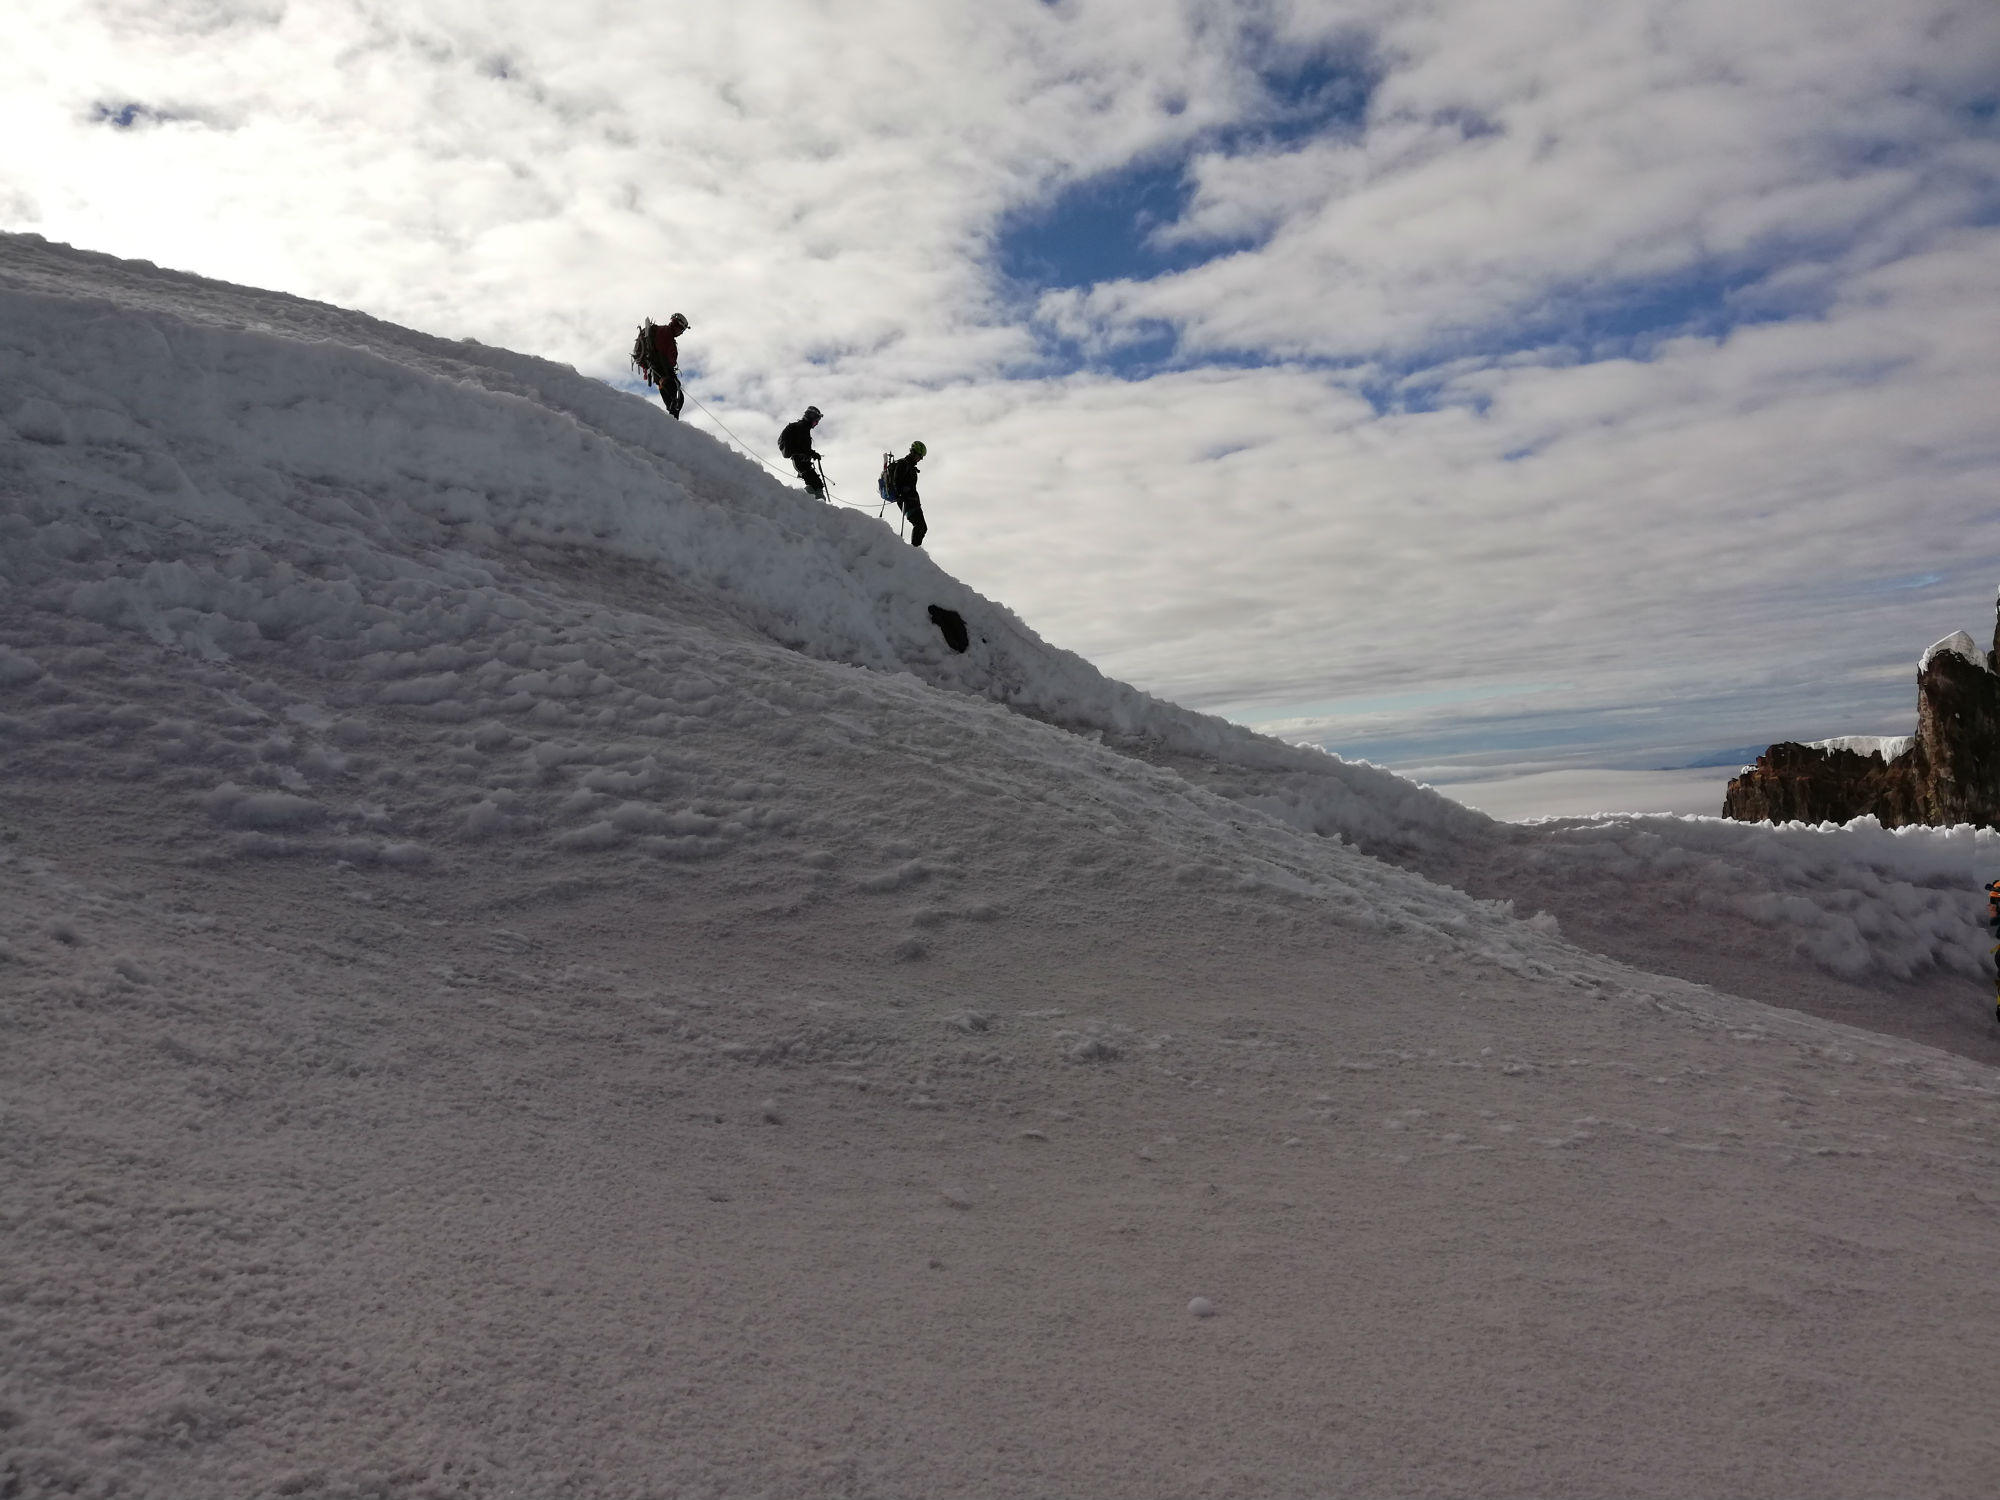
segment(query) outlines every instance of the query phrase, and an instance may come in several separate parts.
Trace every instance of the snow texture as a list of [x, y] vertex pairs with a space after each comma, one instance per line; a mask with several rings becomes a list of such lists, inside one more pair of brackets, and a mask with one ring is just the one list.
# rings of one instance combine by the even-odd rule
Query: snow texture
[[1893, 762], [1909, 752], [1916, 743], [1915, 736], [1844, 736], [1809, 742], [1807, 747], [1826, 750], [1845, 750], [1861, 756], [1874, 756], [1888, 762]]
[[[1991, 1478], [1994, 1441], [1956, 1411], [1989, 1362], [2000, 1106], [1985, 1032], [1979, 876], [2000, 854], [1988, 832], [1609, 816], [1504, 825], [1380, 769], [1267, 739], [1107, 679], [862, 514], [813, 504], [649, 403], [538, 359], [419, 334], [328, 307], [8, 235], [0, 245], [0, 1116], [0, 1494], [1285, 1493], [1400, 1490], [1968, 1492]], [[965, 618], [966, 652], [942, 641], [931, 607]]]
[[1919, 672], [1926, 671], [1940, 654], [1948, 654], [1956, 656], [1977, 667], [1991, 670], [1988, 656], [1967, 632], [1961, 630], [1935, 643], [1926, 650], [1919, 663]]

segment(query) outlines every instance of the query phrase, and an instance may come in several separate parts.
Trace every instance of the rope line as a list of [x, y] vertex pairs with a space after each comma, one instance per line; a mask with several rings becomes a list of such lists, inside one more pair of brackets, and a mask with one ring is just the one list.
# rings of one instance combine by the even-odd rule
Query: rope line
[[754, 450], [730, 429], [696, 397], [683, 386], [683, 390], [688, 400], [697, 406], [709, 419], [738, 445], [744, 452], [781, 478], [786, 477], [783, 472]]
[[[730, 429], [690, 392], [685, 392], [688, 400], [694, 404], [719, 428], [740, 446], [746, 454], [757, 461], [782, 480], [796, 476], [778, 467], [756, 452]], [[834, 482], [826, 478], [822, 468], [819, 473], [827, 489], [826, 503], [865, 512], [867, 507], [864, 503], [857, 503], [838, 498], [832, 493], [835, 487]]]
[[[737, 435], [683, 385], [683, 392], [687, 399], [706, 415], [711, 421], [739, 446], [743, 452], [782, 480], [795, 477], [770, 462]], [[826, 503], [865, 512], [867, 508], [865, 503], [856, 503], [838, 498], [832, 493], [835, 487], [833, 481], [826, 479], [822, 468], [819, 473], [827, 490]], [[886, 505], [878, 510], [877, 518], [882, 520]]]

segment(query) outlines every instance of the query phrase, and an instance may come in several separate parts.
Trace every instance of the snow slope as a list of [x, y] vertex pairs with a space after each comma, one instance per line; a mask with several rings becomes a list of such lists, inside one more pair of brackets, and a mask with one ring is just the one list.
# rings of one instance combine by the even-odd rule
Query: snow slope
[[[292, 641], [382, 683], [375, 695], [457, 723], [565, 700], [569, 679], [510, 671], [495, 563], [577, 550], [654, 569], [759, 635], [806, 653], [980, 695], [1176, 769], [1214, 769], [1206, 787], [1298, 827], [1453, 876], [1462, 852], [1599, 871], [1614, 838], [1621, 875], [1666, 880], [1720, 921], [1756, 924], [1837, 974], [1980, 973], [1974, 858], [1996, 862], [1992, 833], [1765, 831], [1668, 816], [1512, 830], [1382, 771], [1280, 743], [1141, 694], [1042, 642], [1005, 608], [979, 598], [862, 513], [812, 504], [698, 432], [661, 421], [648, 404], [542, 360], [437, 339], [280, 294], [248, 292], [11, 235], [1, 264], [6, 314], [0, 404], [11, 427], [14, 482], [45, 499], [9, 515], [8, 576], [18, 591], [57, 590], [68, 613], [209, 659], [257, 660]], [[965, 614], [976, 637], [963, 657], [944, 648], [926, 610], [934, 604]], [[665, 700], [655, 690], [642, 707], [598, 724], [644, 724]]]
[[[1380, 770], [1274, 742], [1109, 681], [859, 513], [818, 506], [648, 403], [541, 360], [399, 330], [355, 314], [12, 236], [0, 238], [0, 1034], [0, 1493], [542, 1494], [1800, 1490], [1964, 1493], [1990, 1476], [1996, 1444], [1955, 1415], [1993, 1333], [1995, 1079], [1983, 1056], [1975, 869], [1994, 849], [1974, 830], [1774, 829], [1670, 817], [1502, 825]], [[1977, 1062], [1756, 1004], [1747, 992], [1940, 1038]], [[971, 649], [952, 653], [927, 613], [936, 604], [969, 621]]]

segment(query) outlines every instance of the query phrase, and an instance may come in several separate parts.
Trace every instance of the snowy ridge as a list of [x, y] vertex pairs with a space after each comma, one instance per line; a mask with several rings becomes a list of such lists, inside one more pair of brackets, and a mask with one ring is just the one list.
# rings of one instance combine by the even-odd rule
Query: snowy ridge
[[[1493, 903], [1478, 903], [1260, 819], [1251, 834], [1268, 849], [1249, 860], [1211, 792], [1049, 723], [1186, 757], [1231, 754], [1233, 767], [1321, 768], [1318, 806], [1338, 805], [1348, 831], [1476, 825], [1485, 820], [1389, 774], [1269, 741], [1118, 685], [961, 586], [871, 517], [815, 504], [643, 401], [542, 361], [413, 335], [335, 311], [10, 238], [0, 280], [0, 412], [19, 439], [5, 444], [4, 603], [28, 613], [4, 662], [0, 730], [43, 764], [87, 764], [89, 734], [136, 744], [123, 763], [179, 777], [219, 858], [319, 856], [414, 870], [491, 840], [534, 840], [561, 854], [704, 860], [783, 831], [803, 815], [785, 788], [693, 762], [677, 749], [693, 727], [730, 723], [790, 740], [992, 760], [995, 726], [1037, 747], [1021, 776], [1076, 762], [1093, 782], [1142, 782], [1128, 816], [1174, 853], [1163, 874], [1309, 893], [1362, 924], [1489, 930], [1496, 953], [1540, 941]], [[155, 706], [136, 693], [150, 646], [210, 667]], [[465, 790], [409, 787], [393, 758], [443, 754], [473, 781]], [[951, 653], [926, 614], [931, 602], [961, 610], [973, 628], [972, 650]], [[869, 876], [885, 891], [928, 878], [920, 860]]]
[[[1534, 866], [1554, 911], [1613, 867], [1681, 887], [1692, 904], [1774, 932], [1837, 973], [1976, 972], [1979, 950], [1972, 858], [1992, 851], [1967, 831], [1765, 830], [1709, 819], [1631, 818], [1504, 826], [1389, 772], [1279, 742], [1156, 699], [1043, 642], [1007, 609], [972, 593], [870, 516], [813, 503], [700, 432], [668, 421], [649, 403], [543, 360], [401, 330], [360, 315], [11, 236], [0, 239], [0, 420], [8, 424], [0, 577], [12, 599], [219, 664], [307, 666], [361, 700], [455, 732], [468, 755], [507, 745], [543, 771], [590, 760], [636, 793], [669, 782], [657, 749], [586, 747], [575, 734], [669, 736], [691, 706], [717, 702], [718, 685], [660, 613], [771, 641], [822, 662], [855, 665], [973, 696], [1104, 742], [1253, 813], [1466, 884], [1473, 869]], [[426, 839], [534, 832], [567, 850], [712, 848], [714, 813], [664, 811], [633, 795], [614, 807], [549, 803], [533, 790], [493, 784], [465, 810], [435, 811], [422, 838], [371, 819], [274, 804], [219, 776], [201, 803], [247, 847], [306, 848], [312, 837], [411, 861]], [[614, 606], [552, 629], [526, 571], [604, 574], [621, 566]], [[289, 699], [272, 707], [324, 767], [341, 767], [339, 708]], [[946, 648], [926, 612], [935, 603], [965, 615], [973, 641], [963, 656]], [[309, 799], [311, 768], [300, 761], [271, 793]], [[43, 666], [26, 652], [0, 671], [31, 681]], [[822, 690], [801, 685], [799, 706], [820, 712]]]
[[1836, 737], [1807, 743], [1808, 748], [1827, 750], [1845, 750], [1865, 757], [1871, 755], [1890, 763], [1908, 753], [1916, 743], [1915, 736], [1856, 736]]
[[[484, 584], [463, 558], [497, 546], [588, 547], [656, 566], [703, 590], [750, 626], [801, 651], [981, 694], [1062, 726], [1148, 740], [1167, 752], [1319, 774], [1332, 780], [1314, 822], [1381, 842], [1466, 829], [1482, 816], [1372, 767], [1346, 765], [1155, 699], [1042, 642], [1008, 610], [969, 591], [869, 516], [812, 503], [700, 431], [663, 420], [651, 404], [544, 360], [430, 337], [298, 299], [226, 287], [11, 235], [0, 258], [5, 317], [0, 415], [35, 446], [25, 479], [73, 487], [135, 516], [173, 517], [271, 545], [351, 547], [357, 534], [384, 548], [420, 543], [460, 559], [446, 575], [472, 592], [446, 611], [478, 611]], [[180, 559], [114, 575], [73, 594], [76, 612], [206, 655], [252, 649], [259, 636], [368, 639], [373, 647], [428, 644], [422, 633], [396, 637], [396, 609], [366, 605], [344, 580], [265, 576], [246, 558], [231, 571]], [[15, 567], [67, 564], [74, 538], [63, 531], [21, 538]], [[960, 611], [974, 628], [965, 656], [943, 650], [925, 609], [933, 603]], [[368, 495], [366, 514], [330, 493]]]

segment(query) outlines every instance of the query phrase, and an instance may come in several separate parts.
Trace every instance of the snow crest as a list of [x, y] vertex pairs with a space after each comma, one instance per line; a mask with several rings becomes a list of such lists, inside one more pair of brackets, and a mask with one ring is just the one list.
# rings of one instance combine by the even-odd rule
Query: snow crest
[[1842, 736], [1808, 743], [1808, 748], [1827, 750], [1844, 750], [1863, 756], [1875, 756], [1887, 763], [1899, 759], [1910, 751], [1916, 743], [1915, 736]]
[[1938, 656], [1946, 654], [1956, 656], [1975, 666], [1990, 670], [1987, 655], [1967, 632], [1961, 630], [1935, 643], [1927, 649], [1920, 660], [1919, 671], [1927, 670]]
[[[567, 855], [706, 860], [800, 817], [778, 785], [704, 785], [675, 759], [674, 737], [695, 720], [848, 746], [944, 731], [898, 731], [919, 694], [947, 691], [950, 754], [978, 755], [996, 740], [998, 711], [1060, 730], [1035, 751], [1177, 810], [1176, 869], [1205, 869], [1203, 823], [1263, 829], [1269, 857], [1235, 877], [1342, 896], [1375, 921], [1467, 921], [1464, 897], [1384, 884], [1358, 850], [1463, 886], [1474, 865], [1532, 867], [1582, 902], [1605, 875], [1677, 889], [1698, 910], [1776, 932], [1838, 974], [1973, 971], [1979, 961], [1975, 865], [1995, 852], [1971, 830], [1775, 829], [1688, 818], [1617, 818], [1506, 826], [1382, 769], [1264, 737], [1114, 681], [957, 581], [871, 516], [817, 504], [648, 402], [549, 361], [407, 331], [356, 314], [8, 235], [0, 238], [0, 416], [15, 439], [0, 446], [0, 603], [64, 620], [78, 640], [140, 643], [236, 674], [198, 717], [103, 700], [52, 705], [36, 634], [0, 648], [0, 725], [27, 743], [124, 723], [159, 762], [214, 766], [196, 812], [233, 853], [393, 862], [416, 870], [450, 844], [528, 838]], [[464, 795], [399, 824], [377, 715], [455, 756]], [[970, 649], [950, 650], [928, 615], [935, 604], [965, 617]], [[556, 585], [587, 577], [600, 605], [576, 606]], [[758, 651], [756, 692], [728, 664]], [[326, 685], [317, 695], [275, 681], [289, 672]], [[1344, 854], [1303, 856], [1294, 833]], [[1972, 653], [1962, 634], [1932, 649]]]

